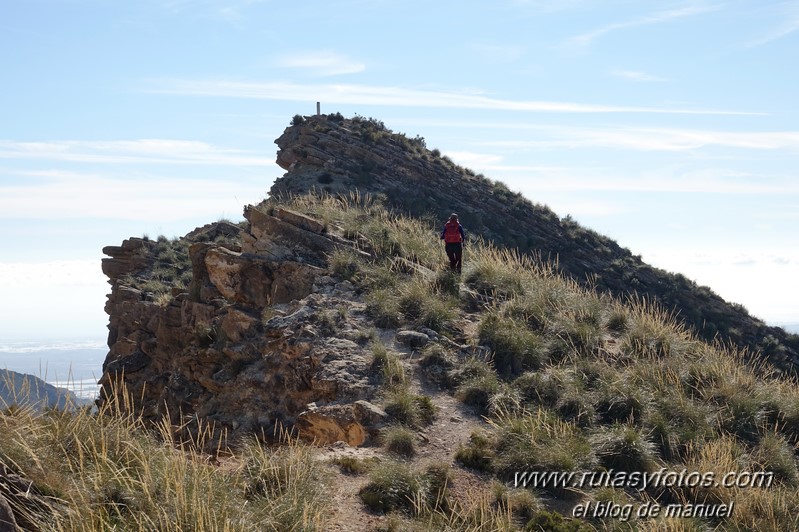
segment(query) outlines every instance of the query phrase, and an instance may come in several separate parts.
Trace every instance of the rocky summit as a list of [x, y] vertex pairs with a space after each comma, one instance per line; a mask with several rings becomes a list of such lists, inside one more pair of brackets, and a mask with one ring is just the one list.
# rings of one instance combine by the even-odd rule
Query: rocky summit
[[[778, 367], [792, 370], [799, 361], [799, 339], [750, 316], [742, 306], [731, 304], [682, 276], [653, 268], [613, 241], [522, 197], [502, 185], [454, 164], [436, 150], [427, 150], [424, 139], [391, 132], [380, 121], [358, 117], [348, 119], [338, 115], [297, 117], [278, 139], [277, 162], [287, 173], [276, 180], [267, 202], [245, 206], [243, 223], [214, 222], [176, 239], [129, 238], [119, 246], [104, 247], [103, 270], [112, 286], [105, 309], [109, 316], [108, 356], [104, 364], [99, 405], [124, 395], [128, 405], [145, 419], [159, 420], [166, 414], [181, 431], [209, 431], [214, 445], [248, 433], [268, 438], [288, 426], [310, 440], [362, 445], [383, 426], [387, 414], [372, 403], [379, 385], [369, 346], [377, 329], [356, 287], [329, 264], [331, 255], [342, 252], [368, 258], [374, 252], [362, 235], [281, 205], [277, 199], [307, 194], [377, 198], [390, 210], [429, 221], [432, 240], [440, 220], [455, 210], [472, 237], [555, 263], [556, 270], [575, 281], [621, 298], [656, 301], [702, 335], [747, 348], [751, 355], [762, 355]], [[426, 343], [436, 332], [415, 330], [395, 332], [397, 341]], [[422, 269], [411, 258], [396, 262], [399, 270]], [[446, 339], [458, 353], [486, 346], [464, 346]]]

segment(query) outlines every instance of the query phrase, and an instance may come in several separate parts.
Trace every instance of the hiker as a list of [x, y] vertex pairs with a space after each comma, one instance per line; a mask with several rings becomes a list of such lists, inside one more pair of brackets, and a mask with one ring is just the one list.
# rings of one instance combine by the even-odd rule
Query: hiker
[[441, 234], [441, 239], [445, 241], [445, 250], [450, 262], [450, 269], [459, 273], [461, 272], [463, 243], [465, 240], [465, 233], [463, 228], [458, 219], [458, 215], [453, 212], [445, 224]]

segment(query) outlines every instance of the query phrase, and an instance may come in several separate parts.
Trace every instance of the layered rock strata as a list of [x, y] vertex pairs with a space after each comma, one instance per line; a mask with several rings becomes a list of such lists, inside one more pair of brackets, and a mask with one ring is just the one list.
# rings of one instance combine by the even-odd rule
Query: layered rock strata
[[[194, 231], [185, 237], [191, 269], [191, 284], [158, 297], [133, 281], [153, 265], [159, 243], [137, 237], [104, 249], [103, 269], [112, 287], [106, 306], [109, 317], [109, 353], [103, 367], [99, 405], [126, 397], [124, 405], [147, 419], [158, 420], [166, 414], [181, 431], [195, 436], [204, 432], [214, 445], [246, 433], [271, 437], [282, 429], [301, 428], [301, 436], [323, 442], [340, 440], [361, 445], [371, 431], [355, 402], [370, 398], [375, 389], [370, 380], [370, 356], [366, 344], [364, 306], [352, 300], [352, 286], [326, 275], [326, 254], [349, 243], [326, 233], [324, 226], [316, 220], [281, 208], [268, 212], [249, 205], [245, 210], [246, 227], [210, 225]], [[227, 240], [214, 241], [221, 230]]]

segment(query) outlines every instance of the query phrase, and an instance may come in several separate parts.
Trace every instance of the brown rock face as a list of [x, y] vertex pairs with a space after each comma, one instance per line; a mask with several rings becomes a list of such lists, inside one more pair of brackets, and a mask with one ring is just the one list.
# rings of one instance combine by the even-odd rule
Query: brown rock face
[[[347, 411], [351, 402], [372, 396], [375, 387], [369, 382], [370, 360], [365, 344], [363, 305], [334, 294], [334, 279], [326, 275], [326, 253], [347, 243], [327, 237], [320, 222], [283, 208], [272, 214], [251, 206], [246, 208], [247, 226], [244, 230], [223, 222], [196, 230], [179, 243], [129, 239], [120, 247], [104, 248], [111, 257], [102, 264], [112, 286], [106, 307], [109, 316], [109, 353], [104, 364], [100, 404], [122, 397], [123, 386], [135, 411], [155, 421], [165, 414], [192, 434], [204, 425], [212, 428], [211, 445], [221, 442], [223, 432], [230, 438], [246, 432], [271, 436], [280, 427], [292, 427], [311, 402], [323, 409]], [[148, 272], [160, 257], [178, 255], [174, 247], [178, 246], [192, 275], [188, 287], [158, 295], [150, 291], [154, 283]], [[352, 444], [364, 443], [367, 432], [356, 419], [348, 427], [313, 429], [326, 435], [324, 441], [342, 440]]]

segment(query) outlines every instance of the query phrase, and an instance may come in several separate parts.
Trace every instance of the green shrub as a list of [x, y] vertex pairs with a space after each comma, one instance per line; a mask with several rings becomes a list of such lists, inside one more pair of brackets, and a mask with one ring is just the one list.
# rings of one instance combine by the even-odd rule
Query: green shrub
[[372, 469], [376, 463], [376, 459], [360, 459], [356, 457], [348, 456], [342, 456], [334, 459], [333, 463], [339, 466], [340, 471], [345, 474], [356, 475], [360, 475], [364, 474]]
[[796, 486], [799, 479], [799, 472], [793, 446], [788, 443], [782, 435], [770, 432], [763, 435], [760, 441], [753, 451], [753, 461], [764, 471], [773, 472], [776, 479], [790, 486]]
[[649, 441], [641, 429], [630, 425], [615, 424], [608, 427], [601, 427], [591, 436], [591, 442], [601, 465], [610, 470], [632, 472], [649, 472], [655, 468], [656, 462], [654, 453], [655, 447], [653, 443]]
[[[502, 479], [512, 479], [518, 471], [568, 471], [587, 470], [592, 468], [596, 460], [591, 446], [581, 430], [570, 424], [564, 422], [548, 411], [541, 409], [535, 412], [529, 412], [509, 414], [494, 421], [496, 432], [494, 449], [493, 466]], [[547, 486], [547, 490], [558, 496], [566, 496], [568, 493], [563, 486]]]
[[539, 368], [542, 364], [543, 354], [543, 342], [540, 336], [527, 328], [525, 324], [515, 319], [503, 318], [496, 312], [489, 312], [481, 321], [478, 331], [480, 342], [492, 349], [494, 356], [494, 365], [498, 373], [507, 377], [519, 374], [526, 370]]
[[435, 414], [435, 408], [430, 397], [415, 395], [406, 388], [398, 388], [389, 393], [383, 406], [385, 411], [395, 422], [411, 427], [422, 427], [430, 424], [434, 420]]
[[498, 379], [494, 373], [470, 378], [461, 383], [458, 388], [455, 395], [459, 400], [468, 405], [475, 407], [478, 413], [487, 415], [491, 397], [500, 390], [500, 384]]
[[488, 472], [492, 471], [492, 460], [494, 455], [492, 442], [486, 434], [476, 431], [471, 434], [468, 445], [459, 447], [455, 454], [455, 460], [465, 466], [480, 471]]
[[390, 387], [398, 386], [403, 388], [407, 383], [407, 377], [404, 365], [396, 353], [390, 352], [382, 342], [376, 341], [372, 343], [373, 360], [372, 361], [372, 369], [379, 373], [381, 382]]
[[547, 531], [548, 532], [588, 532], [594, 530], [592, 527], [577, 520], [572, 518], [567, 518], [555, 511], [550, 512], [545, 510], [540, 510], [526, 524], [524, 530], [531, 532]]
[[329, 266], [333, 274], [343, 279], [350, 280], [355, 277], [359, 270], [359, 262], [360, 262], [353, 252], [340, 249], [337, 249], [331, 253], [328, 259]]
[[381, 439], [386, 449], [393, 454], [408, 458], [413, 457], [416, 453], [415, 443], [416, 435], [414, 431], [402, 425], [396, 425], [385, 428], [381, 434]]
[[400, 511], [410, 515], [420, 515], [431, 512], [446, 512], [450, 507], [448, 486], [450, 482], [449, 468], [445, 465], [432, 464], [423, 472], [414, 471], [401, 462], [387, 461], [378, 465], [371, 471], [369, 483], [360, 490], [359, 495], [363, 502], [373, 511], [383, 513], [394, 511]]
[[641, 423], [648, 408], [650, 399], [645, 390], [630, 383], [617, 380], [618, 381], [605, 383], [598, 391], [595, 406], [596, 412], [604, 423], [628, 422], [635, 424]]
[[376, 512], [383, 513], [397, 510], [411, 513], [414, 507], [414, 502], [421, 493], [422, 487], [418, 475], [403, 463], [392, 461], [386, 461], [374, 467], [369, 476], [369, 483], [359, 491], [360, 498], [369, 509]]
[[524, 400], [537, 404], [549, 407], [553, 407], [557, 402], [563, 390], [563, 386], [552, 372], [544, 371], [538, 372], [530, 371], [521, 375], [513, 381], [513, 385], [520, 393]]
[[594, 422], [596, 415], [596, 411], [589, 398], [586, 394], [577, 389], [572, 389], [563, 393], [558, 399], [554, 407], [555, 411], [566, 421], [573, 423], [579, 427], [590, 427]]
[[422, 350], [419, 365], [423, 373], [428, 380], [441, 386], [446, 388], [450, 388], [454, 386], [455, 380], [452, 373], [456, 366], [457, 359], [450, 351], [438, 343], [430, 343]]

